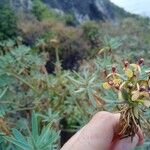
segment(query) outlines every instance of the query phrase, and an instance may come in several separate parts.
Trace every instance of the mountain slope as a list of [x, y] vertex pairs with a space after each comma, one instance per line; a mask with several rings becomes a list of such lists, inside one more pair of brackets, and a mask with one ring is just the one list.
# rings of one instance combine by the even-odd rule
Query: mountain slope
[[[108, 0], [68, 0], [42, 0], [48, 7], [54, 9], [62, 14], [67, 13], [71, 13], [76, 19], [80, 23], [86, 20], [114, 20], [127, 15], [129, 14], [122, 9], [112, 3]], [[18, 9], [23, 8], [26, 12], [26, 10], [30, 10], [32, 7], [32, 1], [30, 0], [10, 0], [13, 7], [13, 8]]]
[[[122, 9], [116, 6], [108, 0], [72, 0], [43, 0], [49, 7], [57, 9], [62, 11], [63, 12], [68, 13], [72, 13], [80, 23], [81, 22], [84, 20], [89, 20], [87, 19], [94, 20], [113, 20], [118, 18], [120, 14], [121, 16], [123, 16], [128, 14]], [[119, 15], [117, 14], [120, 13]]]

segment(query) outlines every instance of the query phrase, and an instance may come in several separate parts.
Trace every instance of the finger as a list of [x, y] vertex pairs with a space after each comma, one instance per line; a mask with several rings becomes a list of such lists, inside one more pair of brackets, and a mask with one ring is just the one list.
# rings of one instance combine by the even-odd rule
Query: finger
[[81, 134], [86, 126], [85, 126], [77, 132], [68, 142], [64, 144], [64, 146], [60, 149], [63, 150], [69, 150], [73, 147], [75, 143], [77, 143], [78, 140], [81, 135]]
[[[96, 114], [89, 123], [74, 136], [66, 143], [62, 150], [69, 150], [69, 148], [73, 150], [84, 150], [82, 149], [91, 150], [91, 149], [98, 150], [108, 150], [108, 149], [110, 146], [114, 135], [115, 129], [117, 125], [119, 122], [120, 114], [114, 114], [106, 112], [100, 112]], [[65, 147], [67, 148], [64, 148]]]
[[91, 147], [95, 148], [95, 150], [108, 150], [112, 142], [114, 135], [114, 134], [116, 131], [116, 127], [118, 126], [120, 117], [120, 114], [114, 114], [107, 112], [98, 112], [89, 123], [87, 126], [86, 131], [84, 134], [85, 137], [87, 137], [86, 139]]
[[131, 137], [120, 140], [116, 142], [114, 146], [111, 150], [132, 150], [138, 145], [139, 141], [139, 137], [137, 134], [133, 139], [132, 141], [131, 138]]
[[142, 130], [140, 128], [140, 126], [137, 134], [139, 138], [139, 141], [137, 145], [139, 146], [140, 145], [144, 144], [144, 136]]
[[[124, 141], [129, 141], [130, 144], [127, 145], [131, 146], [131, 142], [130, 141], [131, 141], [131, 137], [127, 139], [122, 139], [122, 140], [120, 140], [120, 136], [118, 136], [118, 130], [116, 130], [116, 133], [112, 142], [112, 145], [111, 145], [110, 150], [116, 150], [116, 146], [119, 146], [117, 147], [117, 150], [119, 149], [120, 146], [122, 146], [123, 147], [123, 145], [126, 145], [127, 142]], [[144, 143], [144, 136], [142, 131], [141, 128], [139, 127], [137, 134], [136, 134], [136, 137], [135, 136], [133, 141], [132, 146], [134, 146], [134, 144], [136, 144], [136, 146], [139, 146], [142, 145]], [[138, 143], [136, 144], [136, 142], [134, 140], [137, 139], [137, 136], [138, 136]], [[130, 141], [128, 139], [130, 139]], [[121, 149], [123, 149], [122, 147]], [[115, 144], [118, 144], [118, 145]], [[127, 149], [125, 148], [125, 149]], [[122, 143], [123, 143], [123, 144]], [[130, 148], [129, 148], [130, 149]]]

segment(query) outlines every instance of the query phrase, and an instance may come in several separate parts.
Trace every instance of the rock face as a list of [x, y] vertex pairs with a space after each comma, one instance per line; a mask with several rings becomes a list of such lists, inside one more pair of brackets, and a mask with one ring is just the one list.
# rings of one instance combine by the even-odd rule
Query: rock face
[[[66, 13], [72, 13], [79, 22], [81, 22], [85, 20], [112, 20], [116, 18], [115, 14], [117, 13], [115, 12], [117, 7], [108, 0], [43, 0], [43, 2], [47, 4], [49, 7], [57, 9], [62, 11]], [[118, 9], [120, 9], [119, 6]]]
[[[26, 11], [30, 11], [32, 8], [32, 0], [8, 0], [10, 1], [10, 5], [11, 5], [13, 9], [18, 10], [22, 10], [26, 12]], [[2, 1], [3, 1], [4, 0], [2, 0]]]
[[[80, 23], [87, 20], [113, 20], [117, 18], [118, 17], [117, 12], [119, 9], [119, 13], [125, 14], [125, 11], [124, 11], [110, 2], [109, 0], [40, 0], [42, 1], [50, 8], [52, 8], [56, 10], [58, 12], [62, 14], [65, 13], [69, 13], [73, 14], [78, 22]], [[10, 0], [12, 6], [16, 9], [22, 9], [26, 11], [29, 10], [31, 10], [32, 6], [32, 0]]]

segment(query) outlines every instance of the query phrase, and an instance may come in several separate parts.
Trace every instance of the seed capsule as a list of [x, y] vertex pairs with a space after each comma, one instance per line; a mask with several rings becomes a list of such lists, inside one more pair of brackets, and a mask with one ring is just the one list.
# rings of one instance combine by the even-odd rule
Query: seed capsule
[[136, 101], [139, 97], [140, 96], [140, 92], [138, 91], [133, 91], [132, 94], [133, 94], [131, 98], [133, 100], [131, 101]]

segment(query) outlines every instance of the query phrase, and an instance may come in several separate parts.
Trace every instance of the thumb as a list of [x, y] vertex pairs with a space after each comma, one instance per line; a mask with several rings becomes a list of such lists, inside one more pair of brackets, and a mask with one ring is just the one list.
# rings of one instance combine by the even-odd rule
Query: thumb
[[112, 149], [113, 150], [132, 150], [138, 145], [139, 141], [139, 136], [138, 135], [134, 135], [136, 136], [132, 139], [134, 140], [131, 140], [131, 137], [120, 140], [115, 143]]

